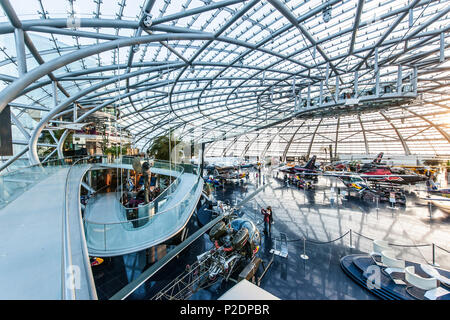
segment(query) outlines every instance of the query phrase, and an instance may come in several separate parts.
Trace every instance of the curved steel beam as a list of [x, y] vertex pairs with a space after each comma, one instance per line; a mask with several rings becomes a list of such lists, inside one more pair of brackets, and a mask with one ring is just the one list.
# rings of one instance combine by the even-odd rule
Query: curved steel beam
[[383, 116], [385, 120], [389, 123], [397, 135], [402, 145], [405, 152], [405, 155], [411, 155], [410, 149], [409, 148], [405, 140], [401, 134], [400, 133], [396, 126], [392, 123], [390, 118], [385, 115], [382, 111], [378, 112]]
[[335, 137], [335, 150], [334, 148], [335, 154], [335, 158], [337, 158], [338, 141], [339, 132], [340, 124], [340, 117], [341, 119], [340, 115], [337, 120], [336, 132]]
[[[34, 163], [39, 163], [39, 159], [37, 153], [37, 140], [39, 135], [46, 124], [59, 112], [63, 110], [74, 101], [90, 92], [94, 91], [107, 85], [115, 82], [120, 79], [123, 80], [128, 77], [132, 77], [142, 73], [148, 72], [147, 68], [138, 71], [115, 77], [107, 81], [102, 82], [79, 92], [71, 97], [66, 99], [49, 112], [38, 124], [34, 130], [32, 134], [29, 142], [30, 150], [32, 156], [30, 160]], [[110, 103], [108, 100], [107, 102], [90, 110], [74, 121], [76, 122], [80, 122], [89, 115]], [[119, 99], [123, 97], [117, 97], [114, 99]]]
[[367, 142], [366, 132], [363, 125], [360, 115], [358, 113], [358, 119], [360, 126], [362, 130], [364, 141], [365, 146], [365, 150], [366, 154], [370, 154], [369, 149], [368, 140]]
[[266, 153], [268, 149], [271, 145], [276, 136], [279, 135], [282, 130], [286, 128], [289, 124], [293, 122], [295, 120], [289, 120], [291, 121], [287, 121], [285, 125], [279, 128], [279, 129], [268, 142], [262, 152], [260, 156], [260, 159], [262, 159], [264, 158]]
[[421, 115], [405, 107], [400, 107], [403, 108], [405, 110], [418, 117], [425, 121], [435, 128], [450, 144], [450, 135], [439, 126], [435, 124], [435, 123]]
[[303, 121], [301, 125], [299, 126], [298, 127], [293, 134], [290, 139], [286, 146], [282, 156], [282, 162], [286, 162], [286, 159], [287, 153], [293, 141], [295, 136], [299, 130], [303, 125], [306, 121]]
[[232, 142], [230, 142], [228, 146], [224, 148], [223, 152], [222, 153], [222, 157], [226, 157], [226, 154], [230, 149], [233, 145], [234, 144], [237, 142], [238, 137], [235, 137]]
[[241, 152], [241, 157], [245, 157], [245, 155], [249, 149], [252, 144], [253, 144], [255, 140], [256, 141], [259, 136], [259, 132], [258, 132], [253, 139], [249, 140], [249, 141], [244, 148], [242, 154]]
[[311, 151], [313, 143], [315, 139], [316, 134], [320, 125], [323, 120], [323, 118], [321, 118], [315, 129], [311, 139], [311, 142], [310, 142], [306, 156], [306, 159], [310, 159], [309, 158]]

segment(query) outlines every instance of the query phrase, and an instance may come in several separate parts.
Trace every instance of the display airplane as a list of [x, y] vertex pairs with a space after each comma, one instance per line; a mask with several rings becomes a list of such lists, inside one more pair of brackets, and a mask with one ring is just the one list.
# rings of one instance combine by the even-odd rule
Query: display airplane
[[426, 184], [427, 186], [427, 190], [430, 194], [441, 195], [439, 196], [449, 197], [450, 199], [450, 189], [440, 189], [432, 180], [428, 180]]
[[426, 176], [418, 174], [409, 169], [401, 167], [388, 166], [381, 163], [384, 153], [380, 152], [376, 158], [370, 163], [366, 163], [361, 166], [350, 168], [355, 172], [350, 172], [342, 171], [338, 173], [331, 171], [324, 174], [326, 176], [345, 176], [357, 174], [360, 177], [368, 181], [377, 182], [385, 182], [395, 184], [409, 185], [427, 181], [428, 179]]
[[315, 164], [316, 160], [316, 156], [315, 155], [303, 166], [296, 165], [294, 166], [285, 166], [278, 169], [281, 172], [289, 174], [293, 174], [298, 175], [298, 174], [303, 175], [314, 175], [319, 173], [320, 171], [316, 169]]
[[[362, 160], [352, 160], [350, 161], [340, 161], [332, 163], [330, 166], [332, 170], [341, 171], [343, 170], [358, 171], [359, 168], [361, 164]], [[383, 152], [380, 152], [375, 159], [374, 159], [369, 163], [365, 163], [364, 162], [363, 167], [369, 168], [367, 167], [372, 167], [377, 165], [381, 165], [381, 161], [384, 154]]]

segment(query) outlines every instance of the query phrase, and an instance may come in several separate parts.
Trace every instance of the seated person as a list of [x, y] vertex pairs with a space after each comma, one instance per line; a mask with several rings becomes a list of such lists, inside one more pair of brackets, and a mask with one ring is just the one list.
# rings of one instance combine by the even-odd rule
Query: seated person
[[123, 206], [127, 207], [129, 203], [128, 194], [125, 192], [124, 191], [120, 200]]
[[151, 187], [155, 187], [156, 185], [156, 181], [157, 179], [155, 174], [153, 172], [151, 175], [150, 185]]
[[138, 200], [140, 200], [144, 201], [145, 199], [145, 191], [143, 190], [139, 190], [136, 196], [137, 201]]
[[145, 176], [141, 175], [138, 182], [137, 186], [136, 186], [139, 191], [143, 186], [144, 186], [144, 184], [145, 180], [144, 182], [144, 177]]
[[128, 208], [135, 208], [141, 203], [143, 203], [143, 199], [131, 198], [128, 203]]

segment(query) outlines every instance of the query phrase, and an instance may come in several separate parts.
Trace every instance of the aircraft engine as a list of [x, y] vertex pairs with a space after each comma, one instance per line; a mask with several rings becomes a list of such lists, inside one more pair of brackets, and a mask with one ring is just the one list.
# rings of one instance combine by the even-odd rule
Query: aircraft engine
[[227, 229], [226, 224], [222, 221], [220, 221], [220, 222], [215, 225], [214, 225], [209, 234], [210, 240], [212, 241], [217, 240], [227, 233]]
[[236, 233], [233, 238], [232, 243], [233, 249], [234, 247], [237, 251], [238, 250], [242, 249], [248, 240], [249, 236], [249, 233], [247, 229], [245, 228], [243, 228], [236, 232]]

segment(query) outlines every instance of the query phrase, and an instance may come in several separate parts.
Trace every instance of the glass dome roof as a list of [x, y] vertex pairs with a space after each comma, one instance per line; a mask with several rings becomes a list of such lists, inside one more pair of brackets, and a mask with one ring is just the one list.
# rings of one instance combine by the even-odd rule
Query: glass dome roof
[[[0, 15], [0, 110], [8, 103], [17, 117], [28, 112], [36, 121], [72, 115], [72, 109], [95, 110], [110, 106], [120, 109], [117, 121], [134, 135], [136, 146], [145, 150], [154, 137], [173, 131], [185, 140], [209, 142], [209, 155], [226, 155], [235, 149], [235, 155], [285, 155], [318, 153], [330, 144], [337, 153], [375, 153], [381, 151], [389, 153], [450, 155], [449, 116], [449, 55], [450, 4], [448, 0], [332, 0], [328, 1], [242, 0], [185, 0], [181, 1], [123, 0], [31, 0], [27, 1], [3, 1]], [[30, 136], [36, 128], [26, 128]]]

